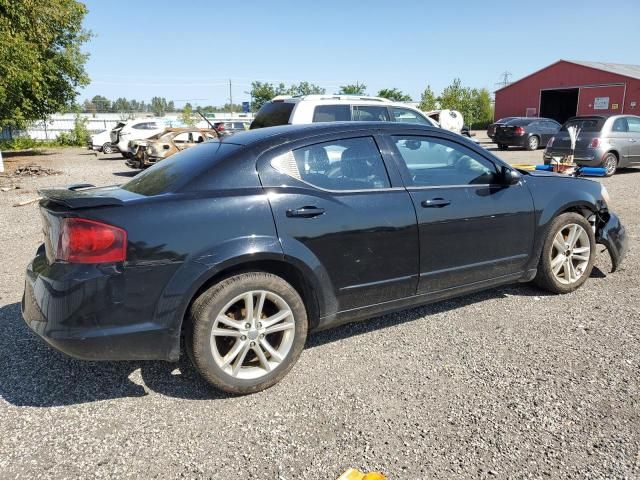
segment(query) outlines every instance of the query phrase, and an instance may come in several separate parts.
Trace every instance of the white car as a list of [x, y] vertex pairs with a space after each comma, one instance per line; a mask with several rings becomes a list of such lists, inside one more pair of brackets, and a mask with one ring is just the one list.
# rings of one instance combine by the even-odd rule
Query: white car
[[307, 95], [305, 96], [278, 96], [263, 105], [257, 113], [250, 127], [252, 129], [279, 125], [294, 124], [306, 124], [320, 122], [347, 121], [389, 121], [419, 124], [438, 127], [437, 123], [429, 118], [418, 109], [401, 102], [394, 102], [386, 98], [352, 95]]
[[102, 152], [106, 154], [110, 154], [118, 150], [117, 148], [111, 145], [110, 130], [106, 130], [90, 135], [89, 139], [88, 148], [92, 150]]
[[123, 157], [130, 158], [132, 155], [128, 148], [129, 141], [132, 140], [146, 139], [164, 131], [165, 125], [163, 121], [151, 118], [132, 120], [128, 122], [119, 122], [114, 129], [111, 130], [110, 135], [111, 144], [117, 147]]

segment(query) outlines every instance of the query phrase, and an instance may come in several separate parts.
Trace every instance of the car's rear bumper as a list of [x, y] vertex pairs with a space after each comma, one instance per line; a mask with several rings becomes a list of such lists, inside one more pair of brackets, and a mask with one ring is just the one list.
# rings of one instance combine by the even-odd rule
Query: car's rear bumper
[[513, 146], [524, 147], [527, 145], [528, 137], [523, 135], [524, 136], [513, 136], [507, 137], [496, 135], [494, 135], [493, 139], [494, 143], [509, 146]]
[[605, 245], [611, 257], [612, 265], [612, 271], [616, 271], [628, 251], [628, 238], [624, 227], [617, 216], [613, 213], [609, 212], [607, 221], [596, 228], [596, 239], [598, 243]]
[[126, 284], [137, 279], [137, 275], [127, 278], [113, 266], [109, 267], [93, 265], [75, 266], [60, 264], [49, 265], [41, 253], [29, 265], [26, 272], [25, 288], [22, 301], [22, 316], [31, 329], [57, 350], [74, 357], [89, 360], [176, 360], [180, 354], [176, 337], [180, 334], [152, 321], [155, 301], [141, 297], [138, 303], [126, 301], [136, 290], [139, 295], [144, 289], [132, 288]]
[[[601, 156], [595, 151], [589, 152], [577, 151], [574, 156], [574, 162], [581, 166], [597, 167], [601, 166]], [[556, 157], [561, 158], [571, 153], [567, 151], [552, 151], [546, 150], [543, 154], [544, 164], [550, 164], [553, 158]]]

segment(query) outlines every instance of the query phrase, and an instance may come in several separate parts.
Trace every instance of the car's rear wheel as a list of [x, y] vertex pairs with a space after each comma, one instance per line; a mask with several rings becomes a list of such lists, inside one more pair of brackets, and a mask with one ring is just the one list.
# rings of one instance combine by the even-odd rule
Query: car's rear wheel
[[544, 243], [537, 275], [535, 281], [540, 287], [555, 293], [568, 293], [577, 289], [587, 280], [593, 267], [596, 243], [593, 229], [589, 223], [582, 215], [575, 213], [565, 213], [555, 218], [551, 223]]
[[305, 306], [298, 292], [279, 276], [261, 272], [252, 272], [237, 275], [226, 279], [207, 290], [194, 302], [190, 311], [191, 328], [187, 335], [187, 348], [196, 367], [206, 380], [221, 390], [236, 394], [248, 394], [268, 388], [282, 379], [292, 367], [300, 356], [306, 340], [308, 323]]
[[538, 137], [534, 135], [530, 137], [529, 138], [527, 142], [527, 150], [532, 151], [537, 150], [539, 147], [540, 141]]
[[505, 144], [503, 144], [499, 143], [498, 145], [498, 149], [501, 150], [505, 150], [509, 147]]
[[105, 154], [109, 154], [113, 153], [113, 150], [110, 143], [106, 142], [108, 143], [103, 144], [102, 148], [102, 152]]
[[609, 177], [615, 174], [618, 166], [618, 158], [614, 153], [610, 152], [605, 155], [602, 161], [602, 167], [605, 171], [605, 176]]

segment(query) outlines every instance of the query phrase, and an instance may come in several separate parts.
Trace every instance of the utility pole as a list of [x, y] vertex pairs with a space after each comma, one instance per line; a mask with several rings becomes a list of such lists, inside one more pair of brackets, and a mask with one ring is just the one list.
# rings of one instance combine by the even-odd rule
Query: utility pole
[[232, 83], [230, 78], [229, 80], [229, 92], [230, 108], [232, 109], [233, 102], [232, 95]]

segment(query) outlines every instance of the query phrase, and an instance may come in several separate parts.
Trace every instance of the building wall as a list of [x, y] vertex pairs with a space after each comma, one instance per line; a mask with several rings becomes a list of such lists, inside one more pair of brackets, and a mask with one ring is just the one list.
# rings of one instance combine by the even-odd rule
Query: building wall
[[[640, 114], [640, 81], [603, 71], [563, 61], [560, 61], [495, 92], [495, 119], [510, 116], [525, 116], [528, 108], [533, 108], [539, 114], [540, 90], [618, 84], [622, 84], [623, 88], [614, 88], [610, 90], [611, 95], [606, 95], [607, 89], [581, 89], [579, 103], [579, 113], [620, 114], [623, 110], [621, 91], [623, 92], [626, 84], [626, 92], [624, 104], [624, 113], [633, 114]], [[593, 101], [596, 96], [610, 96], [610, 107], [617, 103], [618, 109], [598, 110], [593, 109]], [[631, 106], [634, 101], [635, 107]], [[591, 102], [592, 108], [588, 107]]]

